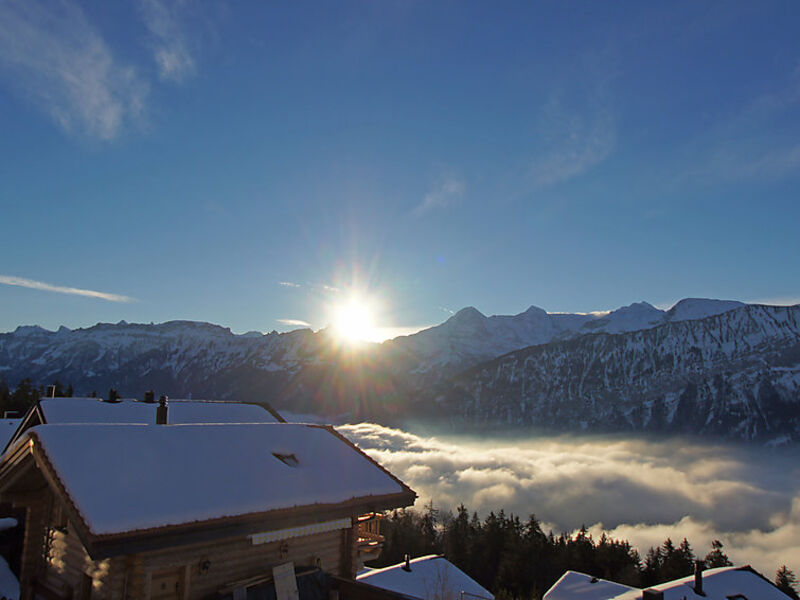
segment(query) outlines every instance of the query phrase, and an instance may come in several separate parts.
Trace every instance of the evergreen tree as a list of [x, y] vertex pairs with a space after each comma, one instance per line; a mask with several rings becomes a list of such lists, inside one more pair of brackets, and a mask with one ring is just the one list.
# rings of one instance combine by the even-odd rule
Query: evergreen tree
[[10, 402], [11, 394], [7, 381], [4, 376], [0, 380], [0, 411], [4, 414], [6, 410], [10, 410], [8, 408]]
[[732, 564], [728, 557], [724, 552], [722, 542], [718, 540], [712, 540], [712, 550], [705, 556], [704, 563], [705, 568], [715, 568], [719, 567], [732, 566]]
[[797, 579], [793, 571], [787, 568], [784, 564], [776, 573], [775, 584], [781, 591], [794, 600], [800, 600], [800, 596], [798, 594]]
[[663, 580], [661, 573], [661, 568], [663, 561], [663, 557], [661, 548], [655, 548], [651, 547], [648, 551], [645, 558], [641, 579], [642, 583], [642, 587], [646, 588], [655, 585]]
[[6, 410], [13, 411], [23, 414], [40, 399], [41, 395], [40, 391], [32, 382], [29, 377], [21, 380], [10, 396]]
[[439, 548], [439, 542], [437, 533], [438, 511], [434, 507], [432, 499], [426, 506], [420, 522], [420, 526], [422, 537], [423, 552], [426, 554], [436, 553]]

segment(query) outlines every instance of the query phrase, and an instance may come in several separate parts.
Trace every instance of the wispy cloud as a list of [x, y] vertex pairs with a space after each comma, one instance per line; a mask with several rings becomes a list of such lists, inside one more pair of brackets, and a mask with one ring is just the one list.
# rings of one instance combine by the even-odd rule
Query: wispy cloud
[[44, 291], [65, 294], [82, 296], [100, 299], [113, 302], [131, 302], [136, 299], [128, 296], [85, 289], [53, 285], [47, 283], [19, 277], [0, 275], [0, 284], [22, 287]]
[[761, 298], [747, 301], [748, 303], [769, 305], [776, 306], [792, 306], [800, 304], [800, 296], [781, 296], [775, 297]]
[[460, 178], [448, 177], [436, 184], [424, 197], [421, 203], [416, 206], [413, 210], [413, 214], [420, 216], [425, 214], [433, 210], [445, 208], [453, 205], [457, 203], [463, 195], [465, 190], [465, 184]]
[[277, 322], [288, 326], [311, 327], [310, 323], [303, 320], [295, 319], [284, 319], [280, 318], [282, 319], [277, 319]]
[[734, 181], [751, 179], [773, 180], [800, 173], [800, 146], [787, 123], [792, 123], [800, 104], [800, 62], [792, 72], [777, 85], [752, 97], [731, 114], [726, 115], [692, 140], [688, 152], [694, 162], [684, 170], [681, 177], [706, 181], [710, 178]]
[[278, 282], [280, 286], [294, 288], [298, 288], [302, 287], [301, 284], [295, 283], [296, 282], [285, 281], [282, 281]]
[[161, 79], [178, 82], [195, 73], [196, 67], [191, 45], [185, 27], [184, 20], [187, 1], [140, 0], [139, 5], [143, 20], [150, 34], [152, 51]]
[[141, 116], [148, 91], [148, 85], [141, 80], [133, 68], [117, 61], [101, 36], [88, 20], [79, 6], [69, 1], [45, 4], [36, 0], [8, 0], [0, 3], [0, 70], [8, 86], [40, 107], [65, 131], [103, 140], [109, 140], [117, 136], [126, 123]]
[[616, 127], [612, 112], [604, 102], [596, 101], [590, 106], [581, 110], [572, 110], [566, 106], [559, 94], [553, 94], [543, 112], [541, 123], [542, 136], [548, 142], [540, 155], [534, 158], [530, 173], [535, 184], [540, 187], [549, 187], [581, 175], [606, 160], [613, 150], [616, 142]]

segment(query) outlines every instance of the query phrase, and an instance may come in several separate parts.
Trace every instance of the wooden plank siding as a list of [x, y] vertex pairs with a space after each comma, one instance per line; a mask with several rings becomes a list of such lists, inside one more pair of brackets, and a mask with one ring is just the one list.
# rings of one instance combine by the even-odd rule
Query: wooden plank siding
[[[320, 566], [323, 570], [334, 573], [340, 573], [343, 567], [342, 553], [342, 539], [349, 530], [340, 530], [252, 546], [248, 537], [232, 538], [211, 542], [149, 552], [141, 555], [142, 567], [138, 575], [129, 573], [128, 588], [148, 588], [154, 574], [173, 568], [187, 567], [186, 587], [188, 599], [203, 598], [214, 594], [222, 587], [257, 575], [270, 574], [273, 566], [292, 560], [296, 566]], [[202, 567], [208, 562], [207, 571]]]
[[346, 529], [263, 544], [253, 545], [248, 537], [239, 537], [92, 562], [72, 527], [68, 525], [66, 533], [48, 527], [49, 538], [43, 567], [40, 571], [39, 582], [61, 597], [79, 599], [84, 575], [92, 579], [92, 600], [139, 600], [158, 596], [159, 591], [153, 588], [153, 580], [162, 581], [174, 570], [176, 578], [179, 571], [183, 600], [212, 597], [224, 586], [259, 575], [270, 575], [273, 566], [291, 561], [298, 567], [317, 566], [328, 572], [350, 578], [355, 560], [354, 529]]
[[90, 558], [77, 535], [73, 522], [67, 521], [64, 527], [60, 517], [64, 507], [53, 506], [50, 511], [50, 517], [45, 526], [43, 561], [40, 570], [39, 583], [58, 594], [68, 598], [79, 598], [82, 590], [87, 585], [91, 585], [91, 598], [111, 598], [112, 572], [110, 559], [94, 561]]
[[41, 560], [42, 546], [44, 535], [44, 523], [46, 512], [47, 493], [43, 493], [40, 497], [28, 503], [26, 507], [26, 512], [23, 549], [20, 571], [21, 600], [31, 600], [33, 585], [37, 577]]

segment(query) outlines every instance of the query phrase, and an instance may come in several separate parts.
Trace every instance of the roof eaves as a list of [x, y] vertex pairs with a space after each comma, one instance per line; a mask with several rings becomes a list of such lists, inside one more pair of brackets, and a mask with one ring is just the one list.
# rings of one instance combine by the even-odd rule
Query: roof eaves
[[366, 496], [335, 504], [317, 504], [192, 522], [110, 534], [94, 535], [91, 557], [97, 559], [160, 548], [214, 540], [227, 537], [245, 536], [251, 534], [357, 515], [366, 512], [373, 512], [398, 506], [400, 502], [407, 501], [408, 495], [401, 492], [379, 496]]

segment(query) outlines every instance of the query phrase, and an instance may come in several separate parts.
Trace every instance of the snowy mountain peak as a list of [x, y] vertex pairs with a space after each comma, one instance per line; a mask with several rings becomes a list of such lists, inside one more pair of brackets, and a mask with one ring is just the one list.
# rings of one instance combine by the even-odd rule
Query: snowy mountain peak
[[467, 324], [481, 322], [485, 320], [487, 317], [471, 305], [460, 310], [446, 321], [446, 323], [461, 324]]
[[668, 318], [673, 321], [694, 320], [717, 315], [744, 306], [744, 303], [736, 301], [711, 299], [693, 298], [686, 298], [678, 302], [667, 311]]
[[49, 331], [37, 325], [23, 326], [21, 325], [16, 328], [14, 332], [15, 335], [21, 337], [29, 336], [33, 336], [50, 333]]
[[533, 317], [540, 318], [546, 316], [548, 314], [545, 310], [534, 305], [532, 305], [522, 314], [529, 317]]

